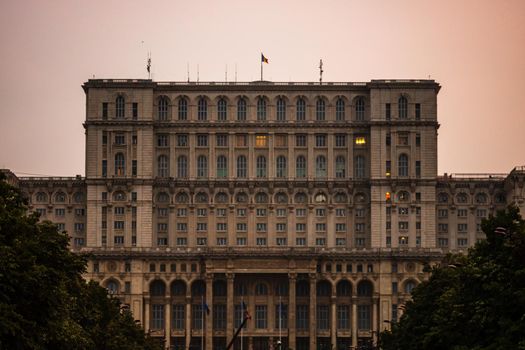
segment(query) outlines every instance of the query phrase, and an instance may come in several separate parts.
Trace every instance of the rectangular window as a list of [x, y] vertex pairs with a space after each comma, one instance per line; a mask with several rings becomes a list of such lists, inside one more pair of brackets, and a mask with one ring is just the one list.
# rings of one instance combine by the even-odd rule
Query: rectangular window
[[443, 223], [439, 223], [438, 226], [438, 232], [443, 233], [447, 233], [448, 231], [448, 224]]
[[216, 216], [219, 217], [226, 217], [226, 209], [224, 208], [219, 208], [217, 209], [216, 210]]
[[256, 211], [256, 216], [259, 217], [265, 217], [266, 215], [266, 209], [262, 208], [257, 208]]
[[316, 144], [314, 145], [317, 147], [326, 147], [327, 143], [326, 142], [326, 135], [324, 134], [319, 134], [315, 135]]
[[124, 243], [124, 236], [114, 236], [114, 244], [117, 245], [123, 245]]
[[361, 247], [365, 246], [365, 238], [359, 237], [355, 239], [355, 245], [359, 247]]
[[362, 146], [366, 144], [366, 137], [364, 136], [355, 136], [355, 141], [354, 139], [355, 145]]
[[284, 208], [278, 208], [276, 211], [276, 216], [279, 217], [286, 217], [287, 213], [287, 210]]
[[349, 330], [350, 328], [350, 306], [348, 305], [337, 305], [337, 329], [342, 330]]
[[114, 221], [114, 229], [120, 229], [120, 230], [124, 229], [124, 221]]
[[246, 217], [246, 209], [242, 208], [238, 209], [237, 210], [237, 217]]
[[448, 245], [448, 239], [446, 238], [438, 238], [438, 246], [441, 247], [447, 247]]
[[391, 104], [389, 103], [388, 102], [385, 106], [385, 118], [386, 120], [390, 120], [391, 118]]
[[228, 145], [228, 135], [226, 134], [217, 134], [216, 137], [216, 146], [219, 147], [227, 147]]
[[324, 217], [326, 214], [326, 210], [323, 208], [317, 208], [316, 211], [316, 216], [319, 217]]
[[120, 133], [115, 135], [115, 144], [118, 145], [125, 145], [125, 135]]
[[245, 223], [238, 223], [236, 224], [237, 230], [237, 232], [246, 232], [247, 230], [247, 224]]
[[236, 241], [238, 246], [245, 246], [247, 243], [247, 239], [244, 237], [238, 237]]
[[329, 306], [327, 305], [317, 305], [316, 315], [317, 327], [318, 330], [328, 330], [329, 328]]
[[247, 147], [248, 145], [247, 139], [247, 135], [243, 134], [239, 134], [241, 135], [236, 135], [236, 146], [239, 147]]
[[421, 177], [421, 161], [416, 161], [415, 163], [415, 167], [416, 177]]
[[486, 218], [487, 216], [487, 211], [484, 209], [477, 209], [476, 214], [477, 217], [482, 218]]
[[207, 244], [207, 238], [205, 237], [197, 237], [197, 245], [202, 246], [208, 245]]
[[346, 232], [346, 224], [344, 223], [336, 223], [336, 232]]
[[132, 103], [132, 116], [133, 120], [137, 120], [138, 118], [138, 103]]
[[108, 116], [108, 104], [109, 103], [106, 102], [102, 103], [102, 118], [105, 120], [107, 120]]
[[416, 120], [420, 120], [421, 118], [421, 104], [417, 103], [415, 105], [415, 118]]
[[365, 232], [365, 224], [363, 223], [356, 223], [355, 226], [355, 231], [361, 233]]
[[409, 137], [408, 133], [399, 133], [398, 136], [398, 145], [405, 146], [409, 145]]
[[447, 218], [448, 216], [448, 210], [446, 209], [438, 209], [438, 218]]
[[61, 208], [57, 209], [55, 209], [55, 216], [60, 217], [66, 216], [65, 215], [65, 209]]
[[200, 147], [207, 147], [208, 145], [208, 135], [200, 134], [198, 135], [197, 136], [197, 146]]
[[158, 232], [167, 232], [168, 230], [168, 223], [159, 223], [157, 224], [158, 228]]
[[226, 305], [224, 304], [217, 304], [213, 305], [213, 329], [218, 330], [225, 330], [226, 328]]
[[256, 239], [256, 245], [259, 246], [266, 246], [266, 238], [262, 238], [260, 237]]
[[306, 147], [307, 143], [307, 135], [305, 134], [296, 134], [296, 147]]
[[392, 282], [392, 294], [395, 295], [398, 293], [398, 282]]
[[207, 231], [207, 223], [197, 223], [197, 231], [199, 231], [204, 232], [202, 231]]
[[[78, 216], [84, 216], [85, 214], [85, 209], [75, 209], [75, 215]], [[45, 216], [45, 211], [44, 214]]]
[[357, 309], [358, 317], [358, 329], [361, 330], [370, 330], [371, 326], [371, 306], [369, 305], [358, 305]]
[[297, 210], [296, 208], [296, 217], [305, 217], [306, 215], [306, 209], [302, 208], [298, 208]]
[[177, 135], [177, 146], [180, 147], [187, 147], [188, 145], [188, 135], [186, 134], [181, 134]]
[[184, 237], [178, 237], [176, 240], [177, 247], [178, 246], [186, 246], [187, 244], [187, 239]]
[[280, 237], [276, 238], [276, 245], [281, 246], [286, 246], [287, 244], [287, 239], [283, 237]]
[[267, 230], [267, 224], [265, 223], [256, 223], [256, 231], [259, 232], [266, 232]]
[[385, 176], [390, 177], [391, 175], [391, 161], [389, 160], [387, 160], [385, 166], [386, 170], [385, 171]]
[[207, 209], [205, 208], [197, 208], [197, 216], [200, 217], [206, 217], [207, 215]]
[[326, 239], [324, 238], [316, 238], [316, 246], [325, 246], [326, 244]]
[[336, 208], [335, 213], [336, 213], [336, 217], [344, 217], [346, 216], [346, 212], [344, 208]]
[[185, 208], [178, 208], [176, 213], [177, 217], [186, 217], [187, 215], [187, 209]]
[[346, 147], [346, 135], [344, 134], [336, 134], [335, 137], [335, 146], [338, 147]]
[[460, 223], [459, 225], [458, 223], [458, 232], [462, 232], [463, 233], [468, 231], [468, 224], [464, 223]]
[[458, 237], [457, 242], [458, 247], [466, 247], [468, 244], [468, 240], [465, 238], [459, 238]]
[[84, 223], [76, 223], [75, 222], [74, 227], [75, 232], [79, 233], [84, 231]]
[[267, 306], [265, 305], [256, 305], [255, 308], [255, 328], [258, 329], [266, 329], [267, 327]]
[[276, 231], [279, 232], [286, 232], [286, 223], [277, 223], [276, 226]]
[[408, 215], [409, 213], [409, 208], [407, 207], [399, 207], [398, 210], [399, 215]]
[[346, 238], [336, 238], [336, 246], [346, 246]]
[[102, 177], [107, 177], [107, 160], [102, 160]]
[[309, 305], [296, 305], [296, 328], [299, 330], [308, 330], [309, 328]]
[[275, 310], [275, 326], [274, 328], [280, 329], [284, 329], [288, 328], [288, 305], [286, 305], [282, 303], [275, 305], [276, 309]]
[[185, 328], [185, 305], [183, 304], [175, 304], [173, 305], [172, 318], [172, 328], [175, 330], [184, 330]]
[[164, 328], [164, 323], [165, 319], [164, 314], [164, 305], [162, 304], [153, 304], [152, 307], [151, 329], [158, 330], [163, 330]]
[[138, 144], [138, 140], [137, 135], [132, 135], [132, 143], [133, 145], [137, 145]]
[[157, 213], [158, 217], [162, 217], [163, 218], [168, 217], [168, 208], [159, 208], [157, 209], [158, 215]]
[[306, 244], [306, 239], [301, 237], [297, 238], [296, 239], [296, 245], [299, 246], [305, 246]]
[[400, 221], [398, 224], [399, 230], [403, 231], [407, 231], [408, 229], [409, 224], [408, 221]]
[[191, 308], [192, 312], [192, 328], [195, 329], [199, 329], [197, 330], [203, 329], [204, 322], [203, 321], [204, 314], [203, 309], [203, 305], [201, 304], [193, 304]]
[[466, 209], [458, 209], [457, 212], [457, 216], [460, 217], [467, 217], [468, 213], [468, 210]]
[[158, 237], [157, 240], [157, 245], [160, 246], [167, 246], [168, 244], [168, 238], [166, 237]]
[[[244, 311], [245, 311], [242, 304], [236, 304], [234, 307], [234, 326], [237, 330], [239, 328], [241, 324], [244, 317]], [[246, 329], [247, 325], [247, 323], [246, 323], [243, 328]]]
[[220, 246], [226, 246], [227, 244], [227, 238], [223, 237], [218, 237], [216, 240], [217, 245]]
[[324, 223], [316, 223], [316, 232], [325, 232], [326, 230], [326, 224]]
[[416, 135], [416, 146], [419, 147], [421, 146], [421, 136], [418, 132]]
[[164, 134], [161, 134], [157, 135], [157, 146], [160, 147], [169, 147], [169, 139], [168, 135]]
[[386, 135], [386, 141], [385, 139], [386, 146], [391, 146], [391, 135], [392, 134], [388, 133]]
[[137, 169], [138, 167], [137, 160], [132, 160], [132, 176], [137, 176]]
[[255, 146], [256, 147], [267, 147], [267, 135], [256, 135]]

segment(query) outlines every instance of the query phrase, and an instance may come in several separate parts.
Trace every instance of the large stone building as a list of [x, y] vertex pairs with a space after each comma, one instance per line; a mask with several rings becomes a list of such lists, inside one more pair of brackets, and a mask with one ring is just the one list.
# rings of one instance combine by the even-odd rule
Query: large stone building
[[397, 319], [412, 288], [427, 277], [423, 265], [438, 262], [446, 251], [465, 249], [484, 237], [479, 225], [482, 219], [513, 202], [523, 208], [525, 167], [517, 167], [508, 174], [437, 176], [437, 95], [441, 86], [432, 80], [375, 80], [365, 83], [168, 83], [145, 80], [90, 80], [83, 85], [86, 96], [86, 177], [13, 179], [30, 198], [30, 208], [70, 232], [72, 250], [92, 252], [87, 278], [97, 280], [120, 298], [153, 336], [164, 337], [166, 346], [175, 349], [224, 349], [242, 320], [244, 303], [252, 316], [234, 348], [256, 350], [274, 347], [280, 339], [286, 348], [305, 350], [355, 347], [375, 341], [378, 332]]

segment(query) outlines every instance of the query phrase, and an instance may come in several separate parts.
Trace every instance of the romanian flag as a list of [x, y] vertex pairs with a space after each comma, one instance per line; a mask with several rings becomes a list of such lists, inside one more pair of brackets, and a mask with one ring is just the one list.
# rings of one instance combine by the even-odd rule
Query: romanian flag
[[268, 65], [269, 61], [268, 58], [266, 58], [263, 54], [262, 52], [261, 54], [261, 62], [263, 63], [267, 63]]

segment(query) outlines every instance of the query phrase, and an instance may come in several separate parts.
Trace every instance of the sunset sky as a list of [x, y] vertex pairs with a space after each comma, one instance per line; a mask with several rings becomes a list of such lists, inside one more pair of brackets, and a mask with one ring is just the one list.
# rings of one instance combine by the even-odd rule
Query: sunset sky
[[265, 79], [273, 81], [317, 81], [319, 58], [324, 61], [324, 81], [367, 81], [375, 79], [434, 79], [443, 86], [438, 96], [439, 140], [439, 173], [503, 173], [525, 162], [525, 1], [424, 1], [420, 0], [398, 1], [223, 0], [155, 1], [22, 1], [0, 0], [0, 168], [10, 168], [19, 175], [32, 174], [71, 176], [84, 173], [84, 141], [85, 97], [80, 85], [90, 78], [147, 78], [146, 65], [147, 52], [151, 50], [153, 79], [157, 81], [186, 81], [189, 63], [191, 80], [196, 80], [198, 65], [200, 81], [224, 81], [227, 66], [227, 79], [233, 82], [236, 65], [238, 81], [259, 80], [260, 51], [271, 61], [265, 68]]

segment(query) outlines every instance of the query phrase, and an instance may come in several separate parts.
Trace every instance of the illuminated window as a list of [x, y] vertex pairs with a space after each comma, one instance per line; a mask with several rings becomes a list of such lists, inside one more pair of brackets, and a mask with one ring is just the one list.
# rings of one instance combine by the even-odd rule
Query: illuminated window
[[357, 136], [355, 139], [355, 144], [358, 145], [362, 145], [366, 144], [366, 138], [363, 136]]
[[391, 194], [390, 192], [386, 192], [385, 196], [385, 200], [388, 201], [392, 200], [391, 199]]
[[256, 147], [267, 147], [267, 136], [265, 135], [256, 135]]

